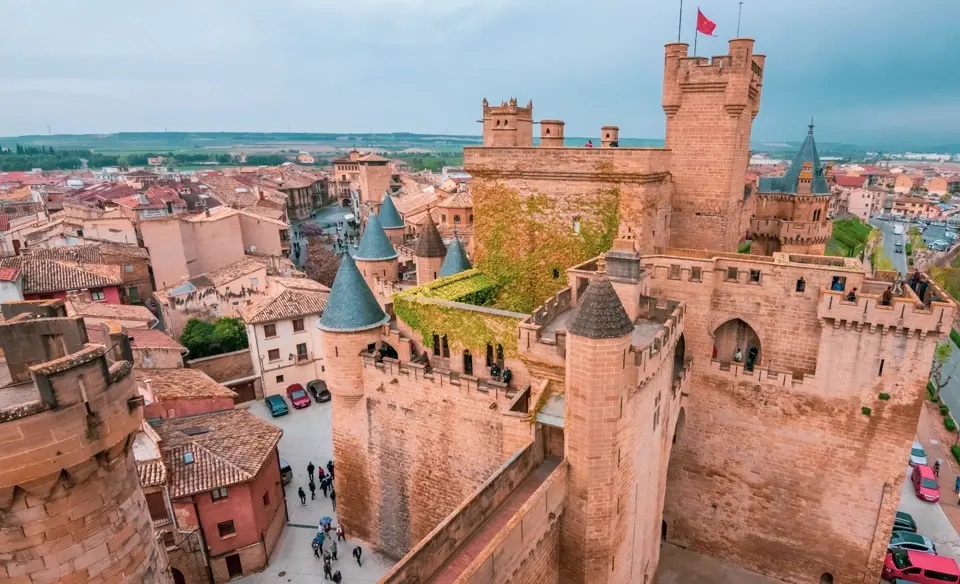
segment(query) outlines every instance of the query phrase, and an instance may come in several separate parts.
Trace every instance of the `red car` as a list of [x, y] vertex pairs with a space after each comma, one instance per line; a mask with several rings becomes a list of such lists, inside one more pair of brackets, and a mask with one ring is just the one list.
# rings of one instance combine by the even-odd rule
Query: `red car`
[[940, 497], [938, 484], [936, 475], [931, 467], [926, 465], [915, 465], [911, 474], [915, 492], [917, 497], [922, 500], [932, 502], [938, 502]]
[[298, 409], [310, 406], [311, 401], [306, 391], [302, 385], [298, 383], [290, 385], [287, 389], [287, 393], [290, 400], [294, 407]]

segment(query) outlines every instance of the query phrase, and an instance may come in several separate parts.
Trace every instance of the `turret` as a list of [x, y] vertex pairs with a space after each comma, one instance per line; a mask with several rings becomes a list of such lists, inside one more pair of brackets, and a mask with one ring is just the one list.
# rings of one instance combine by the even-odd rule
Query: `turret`
[[384, 196], [378, 216], [381, 226], [392, 244], [399, 245], [404, 243], [405, 224], [403, 219], [396, 207], [388, 191]]
[[525, 107], [518, 106], [516, 98], [512, 98], [507, 102], [502, 102], [500, 106], [490, 106], [484, 98], [482, 120], [483, 146], [496, 147], [532, 147], [532, 127], [533, 123], [532, 110], [532, 101]]
[[370, 288], [374, 288], [375, 281], [378, 277], [388, 281], [396, 281], [398, 277], [398, 254], [385, 233], [377, 216], [372, 215], [367, 218], [365, 230], [358, 247], [353, 255], [357, 266]]
[[131, 361], [110, 359], [130, 354], [129, 341], [116, 324], [109, 331], [110, 342], [118, 345], [112, 354], [102, 345], [89, 343], [81, 317], [39, 318], [37, 314], [16, 310], [21, 313], [0, 325], [0, 341], [13, 377], [22, 381], [15, 386], [0, 389], [0, 433], [3, 450], [0, 454], [0, 525], [4, 526], [0, 561], [15, 582], [101, 582], [105, 573], [129, 583], [164, 584], [172, 582], [164, 550], [157, 543], [130, 446], [142, 423], [143, 403], [134, 380]]
[[471, 269], [472, 265], [463, 246], [461, 239], [455, 236], [450, 246], [447, 250], [445, 258], [439, 272], [439, 277], [441, 278], [449, 276]]
[[439, 277], [439, 272], [447, 252], [446, 247], [432, 216], [428, 212], [426, 223], [418, 240], [414, 251], [417, 275], [417, 284], [421, 285], [431, 282]]
[[321, 331], [327, 385], [333, 396], [332, 413], [334, 455], [337, 465], [335, 488], [341, 495], [338, 502], [338, 516], [348, 532], [369, 541], [377, 528], [378, 511], [374, 501], [367, 501], [365, 489], [370, 485], [367, 452], [368, 422], [364, 389], [363, 361], [360, 353], [374, 350], [381, 339], [381, 327], [389, 321], [349, 254], [345, 254], [342, 259], [325, 309], [317, 326]]
[[558, 120], [542, 120], [540, 123], [540, 147], [545, 148], [562, 148], [564, 145], [564, 130], [565, 122]]
[[[566, 457], [570, 465], [568, 497], [577, 504], [568, 506], [561, 535], [561, 548], [567, 551], [560, 578], [563, 582], [601, 584], [612, 582], [615, 548], [618, 539], [613, 532], [619, 509], [616, 493], [617, 475], [620, 464], [617, 410], [629, 385], [633, 364], [633, 356], [630, 350], [634, 327], [606, 274], [602, 272], [588, 286], [567, 328], [566, 375], [565, 399], [566, 405], [565, 427]], [[618, 556], [616, 562], [627, 561]]]
[[611, 147], [612, 143], [616, 142], [619, 146], [619, 128], [616, 126], [601, 126], [601, 145], [605, 148]]

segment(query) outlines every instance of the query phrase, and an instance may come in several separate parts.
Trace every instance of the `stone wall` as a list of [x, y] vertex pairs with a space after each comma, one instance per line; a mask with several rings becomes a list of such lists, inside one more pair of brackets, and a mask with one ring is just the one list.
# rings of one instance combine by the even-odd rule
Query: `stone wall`
[[379, 582], [397, 584], [426, 582], [471, 536], [476, 529], [484, 522], [543, 459], [543, 446], [533, 441], [515, 454], [469, 498], [460, 505], [392, 569]]
[[[446, 375], [424, 374], [422, 367], [404, 365], [403, 369], [394, 361], [377, 364], [365, 359], [362, 375], [365, 394], [361, 407], [354, 409], [364, 418], [362, 443], [368, 459], [367, 491], [357, 496], [368, 500], [367, 508], [374, 511], [364, 525], [369, 527], [368, 540], [388, 555], [402, 557], [476, 491], [518, 449], [532, 440], [532, 430], [523, 413], [508, 412], [512, 399], [503, 392], [482, 391], [478, 385]], [[335, 417], [335, 444], [340, 420]], [[338, 483], [341, 476], [338, 456]]]

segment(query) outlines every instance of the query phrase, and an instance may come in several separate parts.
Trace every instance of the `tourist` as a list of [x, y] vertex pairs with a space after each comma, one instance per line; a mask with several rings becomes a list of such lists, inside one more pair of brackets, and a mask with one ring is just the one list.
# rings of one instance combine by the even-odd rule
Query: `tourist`
[[320, 479], [320, 488], [325, 499], [327, 497], [329, 485], [329, 481], [328, 477], [324, 476], [324, 477]]
[[831, 289], [833, 291], [843, 291], [843, 284], [841, 280], [837, 277], [834, 277], [832, 282]]
[[921, 275], [918, 269], [915, 269], [914, 273], [911, 276], [909, 283], [910, 287], [916, 292], [918, 286], [921, 279]]
[[584, 146], [586, 148], [593, 148], [593, 144], [591, 139], [590, 141], [588, 138], [588, 140]]
[[[331, 555], [333, 561], [337, 561], [338, 559], [337, 554], [338, 550], [337, 546], [336, 539], [331, 540], [331, 546], [329, 551]], [[339, 526], [338, 529], [339, 531]]]
[[503, 383], [505, 384], [509, 384], [511, 379], [512, 379], [512, 371], [508, 368], [504, 368], [503, 375]]
[[312, 478], [311, 479], [308, 485], [311, 495], [311, 500], [315, 500], [315, 495], [316, 485]]
[[942, 459], [938, 458], [935, 462], [933, 469], [935, 474], [935, 476], [939, 477], [939, 472], [941, 467]]
[[[337, 539], [345, 542], [345, 532], [341, 524], [337, 526], [336, 533]], [[958, 477], [958, 485], [960, 485], [960, 477]], [[958, 486], [958, 492], [960, 492], [960, 486]]]
[[332, 579], [332, 567], [329, 560], [325, 559], [323, 564], [324, 580], [328, 580]]
[[619, 143], [617, 139], [616, 139], [612, 141], [611, 140], [610, 147], [615, 148], [619, 147]]
[[745, 368], [746, 371], [753, 371], [759, 352], [758, 348], [751, 345], [748, 350], [747, 363], [746, 361]]
[[881, 305], [886, 306], [890, 306], [891, 304], [893, 295], [892, 290], [892, 286], [886, 289], [882, 294], [881, 301]]
[[362, 566], [361, 561], [362, 550], [360, 546], [358, 544], [358, 546], [354, 548], [352, 554], [355, 558], [357, 560], [358, 566]]
[[332, 581], [336, 584], [340, 584], [342, 580], [342, 577], [340, 571], [335, 571], [332, 576]]
[[312, 481], [312, 479], [314, 474], [315, 468], [314, 464], [310, 461], [307, 466], [308, 474], [308, 475]]
[[314, 555], [318, 558], [320, 558], [320, 545], [319, 543], [315, 538], [312, 542], [312, 546], [314, 553]]
[[501, 371], [497, 363], [494, 363], [490, 370], [490, 377], [496, 380], [499, 380], [501, 372]]
[[325, 477], [325, 472], [322, 466], [317, 469], [317, 474], [318, 480], [322, 481]]
[[334, 472], [335, 466], [333, 461], [329, 460], [326, 466], [330, 476], [331, 480], [334, 478]]
[[331, 489], [330, 492], [330, 498], [332, 505], [334, 511], [336, 511], [336, 494], [335, 489]]
[[743, 358], [742, 356], [742, 352], [740, 347], [737, 347], [734, 354], [733, 359], [736, 362], [742, 362]]
[[298, 495], [301, 501], [301, 505], [305, 505], [306, 501], [306, 496], [305, 492], [301, 485], [298, 489]]
[[959, 496], [960, 494], [960, 475], [958, 475], [955, 480], [955, 491]]
[[856, 302], [857, 296], [857, 289], [855, 286], [848, 294], [846, 300], [850, 302]]

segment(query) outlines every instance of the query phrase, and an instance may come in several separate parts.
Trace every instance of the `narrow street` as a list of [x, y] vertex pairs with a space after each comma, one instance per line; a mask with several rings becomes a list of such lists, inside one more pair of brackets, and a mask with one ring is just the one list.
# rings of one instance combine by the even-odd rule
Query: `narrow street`
[[[899, 238], [906, 242], [906, 231], [911, 225], [907, 223], [897, 223], [890, 221], [885, 221], [874, 218], [870, 222], [871, 225], [881, 230], [883, 234], [883, 249], [886, 255], [892, 262], [896, 270], [903, 274], [907, 274], [907, 261], [905, 251], [898, 253], [895, 250], [895, 243]], [[898, 224], [904, 227], [904, 235], [896, 235], [894, 232], [894, 226]]]
[[936, 425], [941, 423], [939, 418], [932, 415], [934, 411], [926, 402], [921, 412], [918, 428], [918, 439], [923, 445], [927, 455], [928, 463], [932, 466], [938, 458], [944, 461], [941, 467], [939, 479], [941, 499], [939, 505], [919, 500], [915, 494], [908, 466], [902, 490], [899, 510], [912, 514], [918, 525], [918, 532], [930, 538], [937, 547], [939, 554], [960, 561], [960, 536], [956, 533], [960, 527], [960, 506], [954, 488], [956, 478], [960, 472], [960, 468], [949, 452], [949, 444], [942, 444]]

